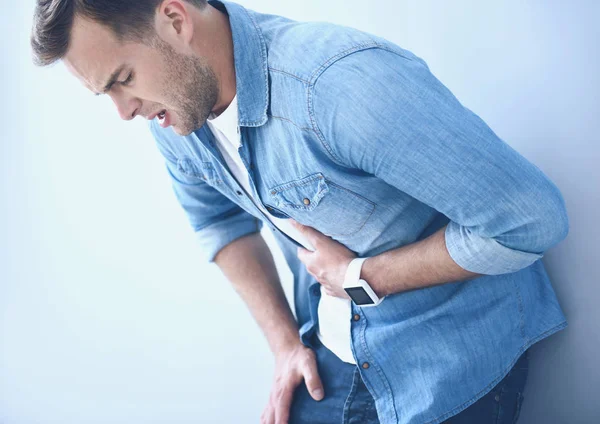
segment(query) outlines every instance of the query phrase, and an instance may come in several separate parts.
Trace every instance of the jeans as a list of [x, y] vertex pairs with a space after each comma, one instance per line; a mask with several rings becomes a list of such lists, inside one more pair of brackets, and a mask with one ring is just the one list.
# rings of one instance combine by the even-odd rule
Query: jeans
[[[325, 397], [320, 401], [315, 401], [308, 392], [304, 382], [296, 388], [291, 406], [289, 424], [380, 424], [373, 399], [360, 376], [359, 369], [356, 365], [346, 363], [342, 361], [319, 341], [317, 337], [313, 337], [319, 374], [324, 387]], [[462, 411], [442, 422], [452, 424], [492, 424], [516, 424], [520, 412], [528, 371], [529, 353], [527, 349], [505, 377], [491, 391]]]

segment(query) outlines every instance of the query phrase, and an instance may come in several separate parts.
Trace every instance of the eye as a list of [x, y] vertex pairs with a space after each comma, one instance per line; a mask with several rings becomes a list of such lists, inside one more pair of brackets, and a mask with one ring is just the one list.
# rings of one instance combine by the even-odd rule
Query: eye
[[121, 85], [127, 85], [132, 81], [133, 77], [133, 72], [131, 72], [125, 80], [121, 82]]

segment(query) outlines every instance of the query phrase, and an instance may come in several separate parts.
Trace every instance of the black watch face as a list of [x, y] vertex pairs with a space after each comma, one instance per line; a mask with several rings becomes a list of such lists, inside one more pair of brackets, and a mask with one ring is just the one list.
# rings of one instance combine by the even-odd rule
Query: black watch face
[[362, 287], [355, 287], [351, 288], [343, 288], [351, 298], [356, 305], [368, 305], [376, 303], [373, 301]]

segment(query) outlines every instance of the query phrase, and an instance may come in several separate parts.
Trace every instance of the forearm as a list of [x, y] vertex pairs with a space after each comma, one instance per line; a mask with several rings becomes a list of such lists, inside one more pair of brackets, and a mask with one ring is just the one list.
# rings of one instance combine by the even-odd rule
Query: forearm
[[254, 318], [263, 331], [273, 353], [276, 354], [286, 347], [299, 342], [298, 327], [283, 291], [271, 252], [260, 233], [254, 233], [235, 240], [219, 251], [215, 258], [215, 262], [247, 305]]
[[460, 267], [449, 255], [445, 242], [445, 235], [446, 225], [439, 230], [425, 239], [396, 249], [391, 250], [367, 259], [363, 264], [361, 272], [361, 278], [365, 279], [378, 295], [382, 296], [440, 284], [473, 279], [482, 275], [468, 271]]

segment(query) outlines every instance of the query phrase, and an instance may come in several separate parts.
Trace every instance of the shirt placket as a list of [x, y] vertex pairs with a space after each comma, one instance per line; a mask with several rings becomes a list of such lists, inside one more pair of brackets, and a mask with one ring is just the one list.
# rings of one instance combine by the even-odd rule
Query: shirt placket
[[[257, 203], [260, 199], [255, 184], [253, 176], [253, 165], [249, 163], [249, 153], [243, 139], [243, 132], [238, 124], [237, 129], [240, 139], [239, 154], [248, 174], [249, 184], [253, 195], [249, 195], [230, 170], [220, 150], [217, 146], [211, 130], [207, 128], [206, 131], [209, 138], [209, 146], [204, 144], [211, 154], [220, 164], [225, 171], [231, 178], [235, 185], [235, 191], [240, 197], [245, 195], [252, 205], [255, 212], [257, 212], [264, 218], [263, 221], [268, 223], [272, 230], [277, 232], [289, 240], [295, 245], [299, 247], [304, 247], [278, 228], [263, 211]], [[266, 208], [261, 202], [261, 207]]]

